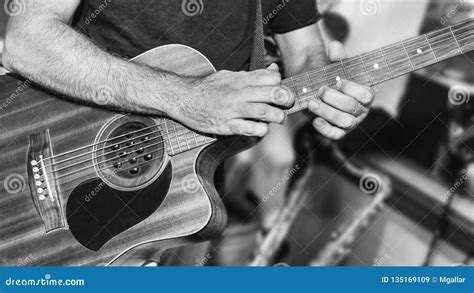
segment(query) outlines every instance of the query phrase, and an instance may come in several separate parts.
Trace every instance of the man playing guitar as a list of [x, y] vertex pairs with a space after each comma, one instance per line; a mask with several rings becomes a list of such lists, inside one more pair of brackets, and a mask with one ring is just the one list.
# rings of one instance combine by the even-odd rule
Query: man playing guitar
[[[127, 0], [70, 0], [64, 1], [37, 0], [26, 1], [23, 13], [11, 18], [6, 35], [3, 62], [5, 67], [24, 76], [38, 84], [63, 95], [125, 111], [153, 115], [164, 114], [195, 130], [210, 134], [231, 135], [264, 136], [268, 131], [268, 123], [283, 123], [285, 114], [281, 107], [290, 107], [294, 101], [291, 92], [280, 86], [281, 78], [278, 67], [273, 64], [266, 69], [247, 73], [251, 51], [253, 1], [208, 0], [204, 1], [139, 1], [132, 3]], [[285, 75], [290, 76], [316, 68], [346, 57], [341, 43], [331, 43], [327, 57], [316, 21], [319, 17], [314, 0], [294, 1], [263, 0], [263, 11], [265, 29], [273, 33], [282, 54]], [[339, 139], [364, 119], [374, 96], [370, 88], [341, 79], [335, 88], [322, 87], [318, 100], [310, 101], [309, 108], [317, 117], [313, 122], [315, 129], [328, 138]], [[209, 57], [218, 70], [215, 74], [202, 78], [182, 76], [127, 61], [117, 56], [131, 57], [157, 46], [170, 43], [181, 43], [197, 49]], [[274, 95], [276, 90], [284, 94]]]

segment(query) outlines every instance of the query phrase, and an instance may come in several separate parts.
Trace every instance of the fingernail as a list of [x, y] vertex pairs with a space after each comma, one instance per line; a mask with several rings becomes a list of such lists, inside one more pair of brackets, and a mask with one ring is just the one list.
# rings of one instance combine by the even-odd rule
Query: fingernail
[[326, 126], [325, 125], [322, 119], [320, 118], [316, 118], [314, 121], [315, 126], [320, 129], [322, 129]]
[[320, 108], [320, 103], [319, 103], [315, 100], [311, 100], [309, 106], [311, 109], [316, 110]]
[[355, 123], [355, 119], [349, 119], [345, 122], [347, 126], [347, 128], [349, 128], [353, 127]]
[[318, 96], [320, 96], [324, 93], [325, 89], [324, 85], [323, 87], [320, 87], [318, 91]]

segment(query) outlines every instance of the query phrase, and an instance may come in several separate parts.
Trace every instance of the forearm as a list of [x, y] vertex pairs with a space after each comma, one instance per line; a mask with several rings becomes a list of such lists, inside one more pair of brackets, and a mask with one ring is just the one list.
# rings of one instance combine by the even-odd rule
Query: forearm
[[320, 68], [325, 65], [329, 64], [329, 59], [326, 52], [325, 46], [320, 33], [319, 27], [316, 24], [309, 27], [304, 28], [285, 35], [278, 35], [276, 36], [278, 44], [282, 53], [283, 65], [286, 77], [290, 77], [301, 73]]
[[329, 62], [324, 46], [321, 46], [317, 48], [308, 48], [306, 52], [301, 57], [296, 60], [295, 59], [289, 60], [284, 63], [284, 69], [286, 77], [290, 77], [299, 74], [320, 68], [325, 65], [329, 64]]
[[127, 61], [114, 56], [99, 48], [88, 39], [59, 19], [37, 16], [24, 21], [19, 19], [11, 21], [6, 40], [4, 62], [7, 67], [40, 85], [64, 95], [84, 101], [105, 105], [121, 110], [148, 114], [169, 113], [172, 100], [183, 95], [188, 79], [179, 76]]

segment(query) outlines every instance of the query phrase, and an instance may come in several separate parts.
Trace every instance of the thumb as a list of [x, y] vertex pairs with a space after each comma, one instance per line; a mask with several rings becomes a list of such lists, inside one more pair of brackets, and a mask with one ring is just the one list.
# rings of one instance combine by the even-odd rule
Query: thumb
[[334, 41], [330, 43], [328, 51], [328, 55], [331, 63], [332, 62], [339, 61], [348, 57], [343, 44], [337, 41]]
[[277, 72], [279, 72], [279, 66], [275, 63], [271, 63], [273, 64], [269, 64], [271, 65], [266, 68], [268, 70], [269, 70]]

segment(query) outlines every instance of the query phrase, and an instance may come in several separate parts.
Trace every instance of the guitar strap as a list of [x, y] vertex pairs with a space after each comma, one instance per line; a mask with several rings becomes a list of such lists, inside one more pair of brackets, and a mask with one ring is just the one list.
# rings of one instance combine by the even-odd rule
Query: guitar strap
[[254, 0], [256, 9], [255, 20], [252, 49], [249, 70], [251, 71], [264, 68], [265, 66], [265, 52], [264, 41], [263, 26], [262, 5], [261, 0]]

